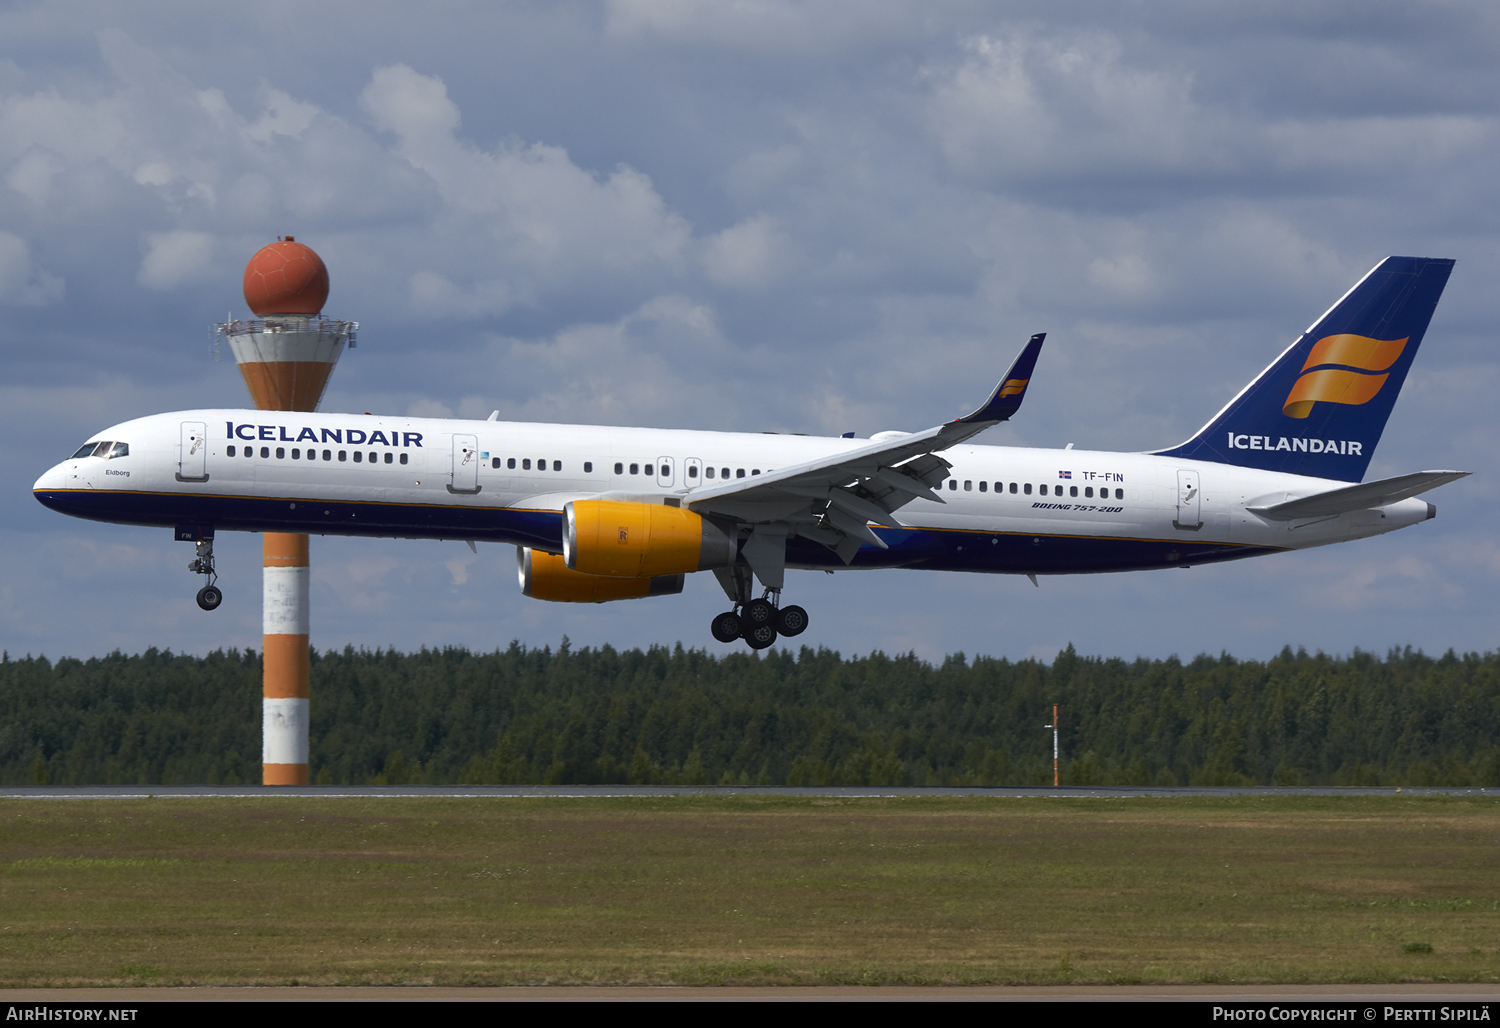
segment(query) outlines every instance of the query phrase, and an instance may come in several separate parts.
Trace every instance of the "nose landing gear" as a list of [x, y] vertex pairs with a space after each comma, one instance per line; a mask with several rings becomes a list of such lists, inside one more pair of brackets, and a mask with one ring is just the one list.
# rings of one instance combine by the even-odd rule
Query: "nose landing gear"
[[180, 525], [176, 531], [176, 538], [181, 541], [191, 541], [195, 543], [195, 558], [187, 567], [193, 573], [208, 576], [208, 583], [196, 593], [196, 602], [204, 611], [212, 611], [219, 607], [223, 598], [222, 591], [217, 588], [216, 581], [217, 575], [214, 563], [213, 542], [213, 528], [184, 527]]

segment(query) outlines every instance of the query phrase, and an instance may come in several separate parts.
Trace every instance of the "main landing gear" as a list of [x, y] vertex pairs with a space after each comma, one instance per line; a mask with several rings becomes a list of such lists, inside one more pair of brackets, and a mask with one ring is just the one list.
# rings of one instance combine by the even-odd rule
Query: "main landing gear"
[[802, 633], [808, 626], [808, 615], [804, 608], [794, 605], [783, 607], [778, 606], [780, 590], [767, 589], [764, 596], [736, 606], [733, 610], [719, 614], [713, 620], [710, 631], [718, 641], [728, 644], [742, 637], [752, 649], [760, 650], [771, 646], [779, 635], [793, 637]]
[[214, 565], [213, 538], [202, 538], [196, 541], [196, 558], [188, 566], [191, 572], [208, 576], [208, 584], [198, 591], [195, 599], [202, 610], [212, 611], [221, 605], [223, 595], [216, 585], [217, 574]]

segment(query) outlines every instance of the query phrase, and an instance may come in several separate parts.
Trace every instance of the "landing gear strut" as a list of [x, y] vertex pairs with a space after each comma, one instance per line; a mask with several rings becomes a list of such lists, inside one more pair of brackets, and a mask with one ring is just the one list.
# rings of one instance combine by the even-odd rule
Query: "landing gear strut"
[[198, 591], [195, 599], [202, 610], [213, 611], [222, 603], [223, 595], [216, 585], [217, 576], [214, 564], [212, 537], [196, 540], [196, 558], [188, 566], [191, 572], [208, 576], [208, 584]]

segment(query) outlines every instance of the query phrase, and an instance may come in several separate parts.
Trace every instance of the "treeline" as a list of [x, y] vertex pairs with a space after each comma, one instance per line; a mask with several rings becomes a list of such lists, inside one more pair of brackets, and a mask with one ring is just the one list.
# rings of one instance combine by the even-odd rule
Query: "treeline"
[[[336, 784], [511, 784], [1037, 785], [1051, 782], [1051, 703], [1061, 704], [1063, 783], [1139, 785], [1331, 784], [1500, 785], [1500, 653], [1429, 656], [1408, 649], [1338, 658], [1286, 650], [1267, 663], [1201, 656], [1192, 661], [1080, 658], [1070, 646], [1052, 664], [952, 655], [940, 665], [879, 653], [846, 659], [828, 649], [716, 655], [690, 649], [571, 649], [565, 641], [559, 649], [462, 650], [313, 652], [311, 767], [317, 782]], [[0, 784], [238, 784], [259, 782], [261, 662], [254, 651], [185, 656], [154, 650], [92, 659], [0, 658]]]

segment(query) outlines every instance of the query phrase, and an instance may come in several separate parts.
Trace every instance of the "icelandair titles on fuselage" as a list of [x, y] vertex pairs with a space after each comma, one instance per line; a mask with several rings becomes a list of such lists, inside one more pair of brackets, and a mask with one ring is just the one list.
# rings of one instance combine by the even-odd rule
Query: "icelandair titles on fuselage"
[[1360, 441], [1278, 437], [1230, 433], [1228, 434], [1229, 448], [1256, 450], [1287, 450], [1297, 452], [1324, 453], [1358, 456], [1362, 456], [1362, 445]]
[[286, 426], [242, 424], [227, 423], [227, 438], [233, 440], [254, 441], [258, 440], [286, 442], [341, 443], [352, 445], [381, 445], [397, 447], [422, 447], [423, 433], [389, 431], [389, 439], [383, 430], [368, 431], [357, 428], [316, 430], [303, 426], [295, 437], [289, 434]]

